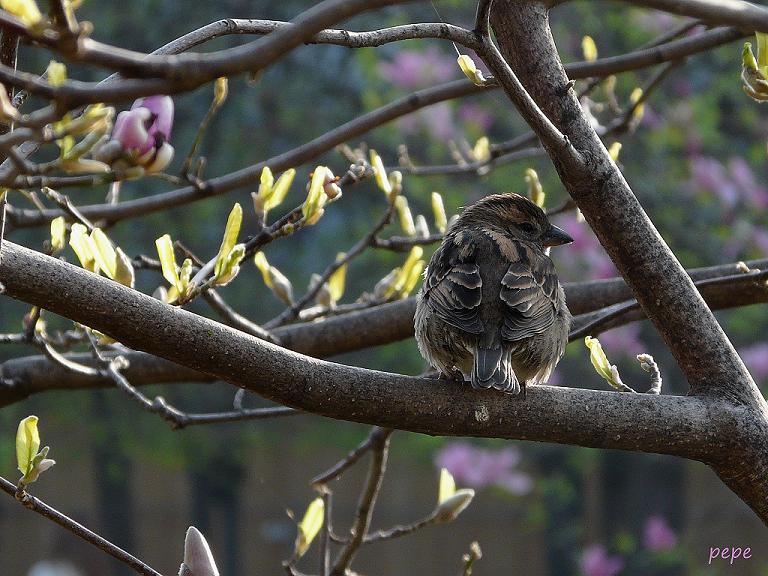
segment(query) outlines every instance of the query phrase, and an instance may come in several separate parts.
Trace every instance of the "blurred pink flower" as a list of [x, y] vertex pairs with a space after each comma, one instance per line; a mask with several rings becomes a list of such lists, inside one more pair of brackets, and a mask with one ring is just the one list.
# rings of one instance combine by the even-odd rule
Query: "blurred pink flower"
[[621, 557], [608, 555], [605, 549], [602, 545], [596, 544], [588, 547], [583, 553], [580, 562], [580, 571], [582, 576], [615, 576], [623, 570], [625, 563]]
[[459, 69], [454, 58], [434, 47], [430, 47], [423, 51], [407, 50], [398, 51], [392, 61], [379, 63], [379, 71], [382, 76], [396, 86], [407, 89], [414, 89], [444, 82], [459, 75]]
[[768, 230], [760, 228], [755, 228], [753, 235], [753, 241], [756, 247], [762, 252], [764, 256], [768, 256]]
[[676, 547], [678, 542], [678, 537], [662, 516], [650, 516], [646, 521], [644, 529], [644, 543], [645, 547], [654, 552], [668, 551]]
[[690, 160], [691, 174], [691, 183], [694, 193], [709, 192], [715, 193], [726, 208], [731, 209], [737, 204], [739, 197], [737, 188], [728, 176], [724, 166], [720, 161], [715, 158], [706, 156], [695, 156]]
[[636, 355], [647, 351], [647, 347], [640, 338], [641, 327], [639, 323], [635, 323], [608, 330], [600, 335], [600, 341], [609, 358], [624, 355], [631, 357], [635, 357]]
[[681, 18], [665, 12], [650, 10], [652, 11], [635, 12], [632, 19], [636, 25], [647, 30], [655, 34], [666, 32], [680, 24]]
[[480, 131], [485, 132], [490, 129], [493, 123], [493, 116], [483, 108], [475, 104], [462, 104], [458, 109], [458, 117], [464, 122], [475, 125]]
[[401, 131], [405, 134], [413, 134], [418, 132], [423, 129], [432, 137], [439, 140], [448, 140], [454, 138], [456, 134], [456, 128], [451, 107], [447, 102], [443, 102], [422, 109], [412, 114], [407, 115], [399, 120], [398, 125]]
[[492, 485], [504, 488], [514, 494], [521, 495], [529, 493], [534, 485], [530, 476], [522, 472], [515, 470], [521, 459], [520, 451], [516, 448], [510, 447], [498, 450], [491, 450], [478, 448], [464, 442], [451, 442], [441, 449], [435, 457], [435, 463], [438, 467], [445, 468], [453, 475], [458, 484], [474, 488], [481, 488]]
[[728, 210], [732, 210], [738, 203], [743, 202], [757, 209], [765, 209], [768, 205], [768, 189], [758, 184], [753, 171], [749, 165], [743, 158], [735, 156], [729, 159], [727, 167], [717, 159], [713, 157], [698, 155], [692, 155], [689, 160], [690, 164], [691, 178], [689, 182], [689, 187], [694, 194], [707, 193], [714, 193]]
[[741, 190], [746, 200], [756, 208], [760, 209], [764, 209], [768, 207], [768, 190], [764, 187], [757, 184], [754, 173], [744, 158], [740, 157], [732, 157], [728, 164], [730, 173], [734, 182]]
[[744, 348], [739, 351], [740, 356], [754, 378], [758, 381], [768, 381], [768, 342], [760, 342]]
[[554, 253], [561, 278], [571, 281], [608, 278], [616, 276], [617, 272], [613, 264], [587, 223], [578, 221], [574, 214], [570, 214], [560, 217], [556, 224], [564, 229], [575, 241], [568, 247], [567, 253], [563, 251]]

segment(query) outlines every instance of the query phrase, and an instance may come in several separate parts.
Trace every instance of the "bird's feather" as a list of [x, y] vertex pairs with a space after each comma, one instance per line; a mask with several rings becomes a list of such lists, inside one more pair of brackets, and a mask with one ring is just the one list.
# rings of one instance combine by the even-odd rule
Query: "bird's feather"
[[482, 296], [482, 281], [478, 266], [474, 260], [474, 249], [459, 250], [455, 243], [444, 243], [433, 255], [424, 281], [423, 296], [434, 313], [445, 322], [463, 331], [474, 334], [481, 334], [484, 329], [479, 313]]
[[517, 241], [518, 257], [511, 262], [503, 279], [499, 298], [506, 304], [501, 334], [502, 340], [513, 341], [522, 340], [543, 332], [553, 324], [558, 308], [557, 287], [558, 283], [554, 266], [549, 258], [532, 258], [528, 247]]
[[520, 391], [520, 384], [510, 363], [510, 349], [501, 346], [491, 347], [485, 347], [480, 345], [475, 349], [471, 381], [473, 387], [486, 389], [492, 388], [516, 394]]

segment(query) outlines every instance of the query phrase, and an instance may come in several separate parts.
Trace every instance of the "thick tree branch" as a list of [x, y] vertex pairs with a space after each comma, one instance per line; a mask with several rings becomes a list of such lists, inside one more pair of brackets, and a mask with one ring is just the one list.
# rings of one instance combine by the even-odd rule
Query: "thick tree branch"
[[95, 328], [136, 349], [142, 350], [248, 389], [281, 404], [329, 417], [430, 434], [514, 438], [677, 455], [708, 462], [766, 522], [768, 511], [765, 439], [768, 435], [768, 418], [757, 419], [753, 408], [710, 397], [688, 397], [637, 395], [543, 386], [531, 387], [525, 400], [486, 391], [473, 391], [462, 384], [390, 374], [330, 363], [297, 354], [150, 297], [61, 261], [6, 241], [0, 266], [0, 282], [5, 283], [7, 294]]
[[[274, 333], [283, 347], [317, 358], [322, 358], [406, 339], [413, 335], [414, 297], [325, 319], [321, 322], [300, 323], [278, 328]], [[102, 387], [111, 386], [110, 380], [97, 376], [90, 377], [74, 373], [50, 362], [44, 355], [10, 359], [0, 365], [0, 406], [16, 403], [32, 394], [54, 390]], [[568, 304], [576, 315], [574, 329], [604, 313], [606, 308], [632, 299], [631, 290], [621, 278], [565, 284]], [[136, 386], [179, 382], [208, 382], [215, 379], [210, 376], [141, 352], [126, 351], [121, 353], [130, 363], [123, 373]], [[716, 309], [768, 302], [768, 289], [756, 285], [747, 278], [738, 278], [727, 284], [710, 284], [702, 287], [701, 291], [709, 306]], [[696, 281], [732, 276], [740, 273], [737, 263], [689, 270], [689, 274]], [[95, 362], [88, 354], [68, 354], [66, 359], [88, 366], [97, 366]], [[746, 263], [752, 269], [768, 269], [768, 260], [759, 260]], [[630, 318], [642, 318], [641, 312], [632, 312]]]
[[768, 436], [768, 416], [752, 406], [734, 403], [711, 396], [687, 397], [636, 395], [542, 386], [532, 387], [524, 401], [492, 392], [472, 391], [462, 384], [395, 375], [330, 363], [297, 354], [157, 300], [69, 264], [6, 241], [0, 263], [0, 282], [5, 284], [7, 294], [95, 328], [136, 349], [142, 350], [248, 389], [276, 402], [309, 412], [335, 418], [430, 434], [514, 438], [677, 455], [707, 462], [768, 523], [768, 460], [765, 440]]
[[172, 57], [145, 55], [114, 47], [107, 47], [87, 38], [80, 39], [78, 50], [69, 54], [70, 58], [120, 70], [122, 74], [135, 78], [106, 84], [70, 81], [58, 86], [54, 86], [32, 74], [17, 72], [0, 64], [0, 81], [51, 100], [66, 108], [92, 103], [125, 101], [154, 94], [172, 94], [193, 89], [219, 77], [263, 70], [289, 52], [329, 26], [367, 10], [405, 2], [410, 0], [326, 0], [315, 5], [298, 15], [291, 24], [251, 43], [211, 53], [189, 53]]
[[[768, 406], [735, 350], [691, 280], [650, 221], [584, 114], [566, 76], [549, 28], [547, 9], [542, 4], [513, 0], [496, 0], [491, 13], [491, 22], [503, 54], [534, 99], [567, 137], [584, 160], [581, 164], [574, 163], [572, 154], [563, 155], [561, 149], [545, 144], [563, 183], [631, 288], [635, 296], [668, 345], [689, 382], [692, 394], [706, 398], [716, 398], [744, 412], [756, 437], [734, 453], [720, 447], [722, 456], [730, 456], [730, 464], [712, 466], [737, 494], [763, 517], [768, 506], [768, 481], [756, 486], [754, 477], [768, 477]], [[717, 441], [727, 441], [716, 434]]]
[[572, 154], [563, 155], [557, 147], [547, 147], [563, 182], [634, 293], [678, 360], [695, 393], [716, 393], [741, 403], [768, 408], [746, 369], [702, 298], [647, 216], [584, 114], [572, 90], [567, 89], [568, 82], [549, 29], [547, 10], [538, 4], [500, 0], [494, 4], [491, 20], [505, 56], [524, 81], [527, 89], [570, 140], [585, 160], [582, 164], [574, 164]]
[[[667, 453], [707, 460], [723, 453], [700, 441], [720, 425], [731, 424], [741, 413], [727, 404], [705, 399], [667, 396], [621, 395], [616, 393], [542, 386], [531, 388], [525, 401], [490, 392], [471, 391], [462, 384], [390, 374], [335, 364], [300, 355], [150, 297], [62, 261], [32, 251], [6, 241], [0, 266], [0, 279], [6, 286], [6, 294], [98, 329], [130, 347], [147, 352], [248, 389], [276, 402], [329, 417], [433, 434], [519, 438], [613, 448]], [[724, 438], [740, 441], [739, 433]]]
[[669, 12], [683, 16], [687, 16], [715, 23], [719, 25], [729, 25], [752, 31], [768, 32], [768, 11], [765, 7], [738, 0], [625, 0], [626, 2], [639, 5], [645, 8], [654, 8], [662, 11]]

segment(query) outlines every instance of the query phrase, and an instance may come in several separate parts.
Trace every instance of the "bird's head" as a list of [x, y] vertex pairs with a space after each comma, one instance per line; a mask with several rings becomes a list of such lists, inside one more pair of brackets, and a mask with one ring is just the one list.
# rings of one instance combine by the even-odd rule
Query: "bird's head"
[[465, 208], [457, 223], [460, 226], [486, 226], [520, 241], [538, 244], [544, 247], [556, 246], [570, 243], [574, 240], [563, 230], [551, 223], [542, 209], [527, 198], [514, 193], [507, 194], [495, 194], [484, 197]]

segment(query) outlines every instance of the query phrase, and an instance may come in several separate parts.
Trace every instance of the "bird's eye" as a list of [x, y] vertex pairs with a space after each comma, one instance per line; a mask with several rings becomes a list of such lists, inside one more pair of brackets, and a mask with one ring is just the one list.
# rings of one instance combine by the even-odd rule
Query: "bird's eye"
[[531, 234], [535, 232], [535, 228], [534, 225], [528, 222], [525, 222], [518, 224], [519, 228], [525, 233], [527, 234]]

